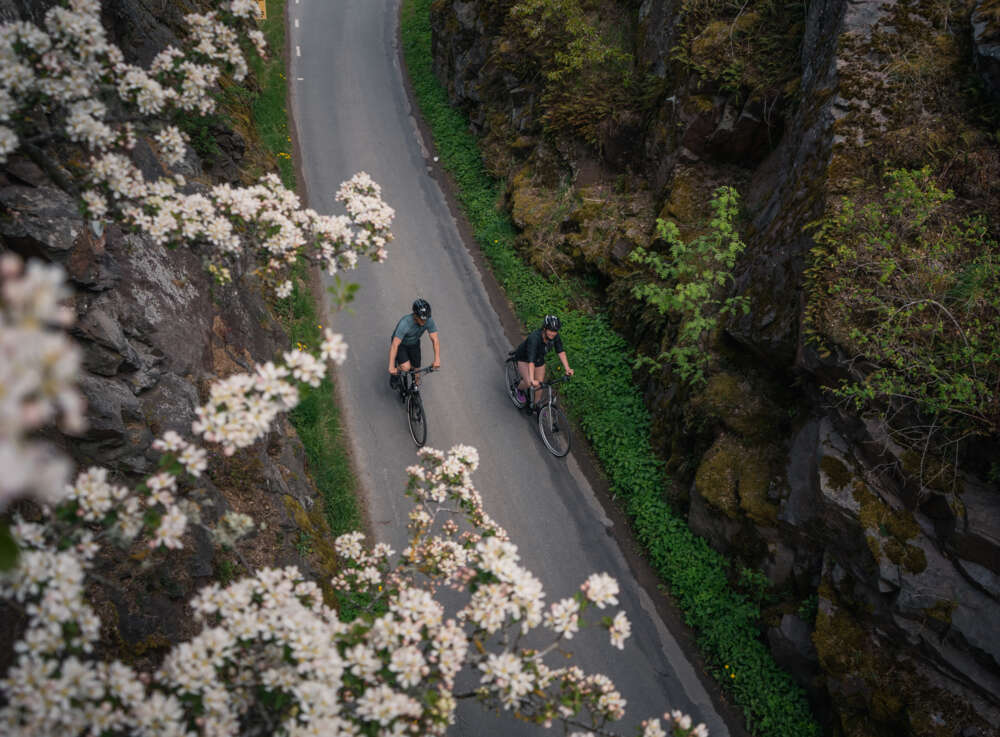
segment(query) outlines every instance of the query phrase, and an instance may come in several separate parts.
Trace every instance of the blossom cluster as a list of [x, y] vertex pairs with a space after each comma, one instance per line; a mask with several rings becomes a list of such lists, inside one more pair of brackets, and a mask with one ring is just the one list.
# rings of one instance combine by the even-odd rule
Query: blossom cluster
[[191, 36], [183, 49], [171, 46], [158, 53], [147, 69], [125, 62], [122, 52], [109, 40], [101, 23], [99, 0], [73, 0], [46, 12], [43, 29], [24, 21], [0, 24], [0, 163], [25, 143], [36, 159], [65, 141], [81, 148], [86, 166], [59, 167], [69, 179], [58, 183], [79, 197], [87, 217], [93, 221], [112, 219], [141, 231], [159, 243], [186, 244], [200, 249], [212, 274], [223, 283], [233, 278], [226, 261], [248, 249], [260, 258], [265, 283], [282, 299], [292, 292], [287, 268], [301, 257], [317, 261], [331, 274], [354, 267], [361, 255], [384, 261], [394, 212], [381, 198], [380, 187], [362, 172], [341, 185], [336, 198], [346, 208], [346, 216], [323, 215], [307, 208], [271, 174], [250, 187], [189, 185], [179, 174], [148, 179], [129, 157], [140, 137], [146, 137], [167, 168], [179, 163], [189, 150], [186, 134], [162, 120], [175, 113], [206, 114], [215, 108], [213, 93], [223, 75], [242, 81], [248, 68], [238, 41], [245, 34], [263, 53], [263, 36], [252, 25], [258, 9], [254, 0], [225, 0], [216, 11], [185, 16]]
[[235, 374], [211, 384], [208, 402], [195, 410], [197, 417], [192, 429], [207, 441], [220, 443], [226, 455], [231, 455], [238, 449], [248, 447], [266, 435], [279, 415], [295, 407], [299, 400], [298, 382], [318, 388], [326, 373], [326, 360], [339, 365], [346, 359], [346, 344], [341, 336], [326, 328], [318, 357], [304, 350], [296, 349], [284, 353], [284, 364], [276, 364], [270, 361], [257, 366], [253, 374]]
[[[610, 680], [601, 674], [586, 674], [578, 668], [550, 668], [544, 657], [581, 628], [583, 612], [591, 606], [600, 609], [617, 604], [618, 584], [608, 573], [590, 575], [576, 596], [545, 606], [545, 593], [540, 580], [520, 564], [519, 552], [504, 530], [484, 512], [482, 499], [470, 478], [480, 462], [476, 448], [458, 445], [446, 453], [426, 447], [419, 451], [419, 462], [407, 469], [409, 477], [407, 493], [416, 504], [410, 516], [410, 543], [402, 553], [398, 567], [388, 565], [392, 551], [381, 545], [366, 552], [359, 532], [339, 537], [335, 547], [342, 560], [341, 573], [331, 583], [346, 595], [369, 597], [374, 611], [382, 600], [392, 609], [394, 597], [419, 595], [423, 598], [441, 586], [468, 593], [467, 603], [458, 610], [456, 620], [467, 640], [485, 646], [468, 652], [469, 665], [481, 674], [476, 696], [490, 707], [514, 711], [522, 718], [546, 725], [555, 720], [580, 720], [599, 728], [623, 717], [626, 702]], [[621, 648], [631, 628], [623, 611], [602, 623], [609, 631], [613, 645]], [[545, 647], [524, 648], [517, 645], [521, 638], [540, 627], [549, 629], [551, 643]], [[579, 709], [567, 709], [567, 703], [579, 704]]]
[[239, 20], [246, 17], [246, 0], [234, 0], [217, 12], [187, 15], [191, 36], [187, 54], [172, 46], [164, 50], [153, 61], [148, 70], [126, 63], [123, 54], [107, 37], [100, 18], [100, 0], [70, 0], [63, 6], [56, 6], [45, 13], [43, 29], [23, 20], [0, 25], [0, 112], [0, 140], [7, 142], [0, 152], [2, 157], [16, 149], [20, 138], [27, 132], [22, 126], [38, 121], [19, 121], [20, 110], [48, 113], [52, 120], [60, 119], [69, 140], [99, 149], [126, 144], [131, 134], [128, 126], [112, 118], [102, 92], [112, 88], [127, 111], [145, 115], [161, 115], [174, 109], [205, 114], [214, 108], [213, 89], [222, 73], [230, 73], [237, 82], [244, 78], [248, 68], [238, 45]]
[[[663, 714], [664, 723], [669, 732], [664, 729], [664, 724], [657, 718], [646, 720], [642, 723], [641, 737], [682, 737], [708, 737], [709, 733], [707, 727], [702, 723], [694, 725], [690, 716], [678, 710], [674, 710]], [[593, 732], [573, 732], [568, 737], [596, 737]]]
[[[369, 607], [349, 622], [325, 602], [320, 588], [293, 567], [265, 569], [225, 586], [216, 583], [203, 588], [189, 604], [202, 629], [195, 637], [174, 646], [154, 671], [141, 673], [121, 662], [102, 658], [96, 648], [102, 624], [88, 600], [87, 574], [98, 548], [92, 531], [105, 525], [122, 537], [143, 524], [131, 515], [130, 500], [141, 499], [147, 508], [175, 505], [178, 483], [170, 470], [152, 476], [135, 490], [110, 484], [103, 468], [82, 472], [63, 506], [71, 515], [47, 508], [42, 524], [16, 519], [12, 531], [22, 555], [15, 570], [0, 574], [0, 597], [16, 602], [27, 613], [27, 628], [16, 649], [18, 659], [0, 682], [0, 729], [11, 735], [98, 731], [175, 735], [240, 735], [248, 720], [264, 717], [277, 735], [442, 735], [455, 720], [457, 674], [467, 667], [480, 674], [476, 696], [490, 706], [514, 711], [522, 718], [547, 725], [556, 719], [609, 733], [605, 725], [624, 716], [625, 700], [606, 676], [571, 667], [551, 668], [543, 659], [565, 635], [556, 628], [552, 645], [543, 649], [519, 647], [520, 636], [542, 623], [544, 593], [538, 579], [519, 565], [517, 549], [494, 523], [479, 525], [481, 501], [469, 477], [479, 459], [472, 448], [459, 445], [447, 453], [423, 450], [411, 497], [434, 488], [431, 517], [457, 516], [469, 530], [459, 535], [454, 518], [441, 523], [443, 535], [457, 542], [462, 565], [441, 576], [425, 576], [426, 567], [414, 550], [398, 559], [384, 543], [366, 551], [361, 533], [342, 535], [334, 546], [346, 572], [332, 582], [340, 595], [371, 594]], [[581, 586], [579, 609], [616, 604], [617, 584], [607, 574], [594, 574]], [[469, 604], [450, 619], [434, 594], [434, 578], [450, 580], [469, 592]], [[184, 470], [201, 473], [200, 459], [176, 460], [193, 446], [169, 432], [156, 442]], [[662, 736], [657, 719], [644, 723], [643, 737]], [[53, 520], [69, 518], [80, 521], [73, 536]], [[416, 526], [416, 535], [434, 536], [427, 526]], [[488, 616], [483, 603], [501, 613]], [[227, 523], [237, 528], [246, 520], [234, 519]]]
[[61, 497], [70, 472], [70, 465], [46, 443], [33, 437], [36, 431], [57, 419], [66, 431], [77, 432], [83, 425], [83, 402], [75, 383], [81, 360], [80, 352], [63, 330], [72, 323], [74, 314], [64, 303], [69, 296], [61, 267], [32, 262], [26, 267], [18, 256], [7, 252], [0, 259], [0, 414], [0, 512], [15, 498], [31, 495], [43, 501], [53, 501]]

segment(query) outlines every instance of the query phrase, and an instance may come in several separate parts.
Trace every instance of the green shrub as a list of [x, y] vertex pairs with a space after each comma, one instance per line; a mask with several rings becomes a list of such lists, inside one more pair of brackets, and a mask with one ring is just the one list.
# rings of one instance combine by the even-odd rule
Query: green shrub
[[576, 134], [594, 146], [600, 146], [603, 125], [615, 115], [620, 115], [633, 106], [633, 58], [620, 35], [621, 17], [615, 17], [602, 24], [596, 12], [587, 12], [580, 0], [520, 0], [511, 7], [506, 31], [516, 42], [515, 52], [520, 66], [528, 59], [532, 59], [544, 81], [541, 103], [543, 110], [542, 119], [550, 130]]
[[201, 115], [188, 113], [183, 115], [179, 114], [175, 117], [174, 122], [183, 133], [187, 135], [191, 145], [200, 158], [210, 160], [221, 152], [217, 143], [214, 130], [226, 128], [226, 120], [217, 114]]
[[859, 411], [880, 416], [906, 446], [924, 448], [930, 435], [941, 434], [937, 441], [955, 441], [971, 435], [992, 435], [1000, 430], [1000, 247], [989, 235], [986, 218], [961, 214], [953, 204], [954, 194], [937, 188], [929, 169], [892, 171], [886, 174], [886, 188], [866, 195], [866, 203], [842, 199], [836, 209], [812, 227], [817, 246], [812, 250], [808, 275], [807, 331], [822, 352], [836, 345], [850, 358], [851, 377], [833, 391]]
[[[680, 379], [695, 385], [704, 384], [706, 380], [705, 372], [710, 354], [707, 344], [708, 337], [717, 327], [719, 317], [739, 310], [748, 313], [750, 305], [745, 297], [733, 296], [721, 299], [719, 293], [732, 278], [732, 271], [738, 256], [746, 248], [735, 226], [739, 200], [738, 194], [732, 187], [719, 187], [710, 202], [715, 215], [710, 222], [708, 232], [684, 244], [673, 221], [657, 220], [658, 233], [671, 249], [669, 260], [657, 253], [639, 247], [632, 252], [631, 259], [650, 268], [659, 280], [642, 283], [633, 288], [633, 294], [656, 307], [661, 314], [669, 315], [679, 321], [676, 338], [670, 348], [659, 355], [657, 361], [670, 361]], [[657, 363], [648, 357], [640, 357], [636, 366]]]
[[671, 59], [697, 75], [710, 92], [718, 91], [736, 94], [741, 102], [756, 99], [762, 102], [765, 111], [794, 96], [801, 74], [801, 46], [805, 23], [805, 4], [796, 0], [680, 0], [675, 22], [675, 44], [671, 51]]

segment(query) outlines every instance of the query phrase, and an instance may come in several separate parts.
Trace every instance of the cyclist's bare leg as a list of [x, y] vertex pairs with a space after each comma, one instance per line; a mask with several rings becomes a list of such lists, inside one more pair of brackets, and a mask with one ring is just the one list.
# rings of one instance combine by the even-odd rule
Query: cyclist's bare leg
[[406, 361], [402, 363], [397, 363], [397, 368], [399, 372], [408, 371], [411, 367], [410, 361]]
[[[540, 383], [545, 381], [546, 367], [544, 364], [541, 366], [536, 366], [534, 374], [536, 381]], [[542, 400], [542, 390], [539, 388], [535, 390], [533, 405], [538, 405], [536, 404]]]
[[517, 386], [518, 389], [523, 393], [528, 394], [528, 387], [530, 386], [531, 366], [528, 362], [517, 361], [516, 364], [521, 380]]
[[518, 361], [517, 364], [519, 373], [522, 379], [518, 386], [519, 389], [530, 397], [534, 392], [529, 390], [532, 375], [531, 370], [533, 367], [535, 380], [540, 382], [544, 380], [546, 366], [533, 366], [527, 362], [522, 362]]

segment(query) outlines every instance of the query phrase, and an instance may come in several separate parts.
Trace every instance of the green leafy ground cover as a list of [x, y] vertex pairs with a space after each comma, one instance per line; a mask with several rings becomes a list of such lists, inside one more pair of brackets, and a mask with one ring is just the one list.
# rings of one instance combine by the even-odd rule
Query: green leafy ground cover
[[633, 523], [635, 533], [693, 629], [714, 675], [744, 712], [748, 729], [761, 737], [808, 737], [820, 733], [801, 689], [780, 669], [759, 637], [760, 608], [730, 587], [727, 578], [730, 563], [690, 530], [687, 525], [664, 501], [662, 490], [668, 481], [649, 443], [650, 418], [632, 378], [632, 352], [602, 316], [571, 310], [570, 290], [565, 284], [544, 278], [525, 264], [514, 251], [515, 230], [508, 216], [498, 208], [502, 187], [485, 172], [475, 139], [463, 115], [452, 109], [431, 68], [430, 0], [403, 0], [401, 30], [405, 63], [422, 113], [433, 132], [438, 154], [457, 184], [457, 197], [473, 228], [475, 237], [524, 324], [533, 327], [546, 312], [558, 312], [563, 320], [563, 339], [570, 355], [588, 356], [576, 368], [575, 380], [563, 386], [572, 414], [583, 428], [608, 477], [613, 495], [621, 499]]
[[[323, 497], [325, 517], [333, 536], [360, 529], [362, 521], [340, 413], [331, 379], [327, 377], [318, 388], [305, 387], [301, 393], [301, 401], [289, 416], [306, 450], [310, 474]], [[268, 41], [269, 55], [265, 60], [255, 59], [255, 71], [261, 89], [253, 103], [254, 122], [264, 143], [277, 159], [283, 183], [294, 190], [296, 182], [288, 126], [284, 56], [284, 0], [268, 0], [268, 20], [263, 22], [263, 30]], [[305, 269], [298, 269], [293, 294], [278, 304], [277, 311], [293, 344], [316, 349], [321, 341], [322, 330], [314, 298], [308, 287], [308, 276]]]

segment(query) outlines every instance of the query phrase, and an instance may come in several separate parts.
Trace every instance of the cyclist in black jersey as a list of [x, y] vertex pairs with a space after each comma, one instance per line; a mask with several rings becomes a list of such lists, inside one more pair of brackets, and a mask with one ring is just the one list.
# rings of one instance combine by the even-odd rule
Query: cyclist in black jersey
[[574, 372], [568, 362], [559, 333], [562, 324], [556, 315], [547, 315], [543, 320], [540, 329], [533, 332], [515, 349], [515, 357], [521, 380], [517, 387], [519, 393], [518, 400], [525, 401], [529, 398], [533, 400], [525, 405], [530, 409], [533, 405], [535, 391], [545, 379], [545, 357], [548, 352], [554, 350], [563, 365], [566, 375], [571, 376]]

